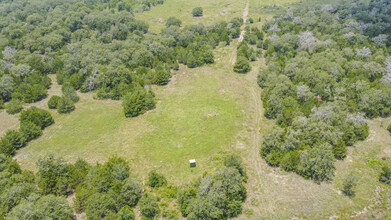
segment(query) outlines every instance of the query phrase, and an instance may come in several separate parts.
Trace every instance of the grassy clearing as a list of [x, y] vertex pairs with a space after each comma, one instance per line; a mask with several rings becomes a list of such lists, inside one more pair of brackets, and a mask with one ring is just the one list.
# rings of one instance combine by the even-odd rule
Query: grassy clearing
[[[156, 109], [136, 118], [124, 119], [119, 101], [101, 101], [92, 99], [92, 94], [82, 94], [75, 111], [68, 115], [59, 115], [53, 111], [56, 123], [45, 130], [43, 136], [32, 142], [18, 153], [16, 157], [23, 167], [34, 170], [37, 159], [47, 153], [51, 152], [72, 162], [81, 157], [92, 163], [106, 161], [110, 156], [117, 155], [129, 160], [132, 172], [145, 179], [147, 173], [154, 168], [163, 173], [171, 183], [178, 185], [188, 182], [206, 171], [212, 171], [219, 166], [224, 155], [233, 151], [241, 154], [247, 166], [249, 179], [247, 184], [248, 196], [244, 208], [244, 214], [238, 219], [288, 219], [294, 217], [309, 219], [328, 219], [336, 214], [344, 219], [358, 219], [375, 218], [378, 208], [391, 208], [389, 200], [390, 188], [378, 182], [378, 173], [383, 157], [391, 157], [391, 137], [385, 129], [391, 119], [378, 119], [370, 121], [370, 135], [367, 140], [349, 148], [349, 156], [344, 160], [336, 163], [336, 175], [333, 182], [318, 185], [297, 175], [268, 166], [259, 156], [259, 148], [262, 141], [262, 135], [275, 123], [264, 118], [262, 104], [260, 100], [261, 89], [256, 84], [257, 69], [264, 64], [263, 60], [252, 63], [253, 71], [243, 76], [232, 72], [231, 56], [235, 56], [236, 41], [230, 46], [216, 49], [216, 64], [194, 69], [188, 69], [182, 66], [167, 87], [153, 87], [159, 101]], [[213, 21], [216, 17], [226, 20], [242, 14], [246, 1], [190, 1], [168, 0], [165, 4], [139, 16], [149, 21], [153, 30], [159, 30], [164, 24], [152, 21], [157, 18], [164, 18], [174, 15], [183, 20], [184, 24]], [[296, 0], [272, 1], [260, 1], [250, 0], [250, 17], [256, 18], [261, 16], [263, 21], [281, 10], [276, 8], [263, 8], [269, 4], [288, 5]], [[349, 198], [343, 195], [340, 190], [344, 177], [352, 171], [359, 176], [355, 197]], [[190, 12], [194, 6], [204, 6], [204, 18], [192, 18]], [[6, 115], [3, 110], [5, 120], [4, 127], [12, 127], [15, 119]], [[223, 2], [229, 2], [230, 12], [223, 17], [218, 15], [225, 8]], [[197, 168], [191, 170], [188, 166], [188, 159], [197, 159]], [[259, 22], [253, 25], [260, 26]]]
[[[168, 0], [162, 5], [156, 6], [151, 10], [138, 15], [137, 18], [149, 22], [151, 32], [159, 32], [165, 25], [166, 20], [171, 16], [174, 16], [182, 20], [182, 24], [183, 26], [196, 23], [200, 23], [207, 24], [214, 21], [218, 21], [223, 20], [228, 21], [234, 17], [241, 17], [243, 13], [243, 10], [247, 1], [243, 0], [238, 1], [232, 0], [213, 0], [215, 1], [205, 0], [192, 1], [186, 0]], [[192, 16], [192, 9], [196, 7], [203, 7], [203, 16], [196, 18]]]

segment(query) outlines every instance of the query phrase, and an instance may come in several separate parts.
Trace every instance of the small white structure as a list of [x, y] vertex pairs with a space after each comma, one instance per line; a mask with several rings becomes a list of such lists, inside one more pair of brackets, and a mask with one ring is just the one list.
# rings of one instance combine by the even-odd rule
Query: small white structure
[[195, 159], [191, 159], [190, 161], [189, 159], [190, 167], [190, 168], [195, 167], [196, 167], [196, 160]]

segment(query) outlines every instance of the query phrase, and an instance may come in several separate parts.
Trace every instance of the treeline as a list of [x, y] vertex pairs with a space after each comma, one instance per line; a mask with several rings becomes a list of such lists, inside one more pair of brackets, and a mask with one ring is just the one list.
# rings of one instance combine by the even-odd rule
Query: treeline
[[[37, 163], [39, 170], [36, 174], [29, 171], [23, 171], [12, 158], [0, 154], [0, 172], [1, 176], [0, 201], [0, 215], [8, 219], [75, 219], [74, 213], [86, 213], [87, 219], [136, 219], [133, 209], [137, 206], [144, 218], [151, 219], [161, 216], [165, 218], [175, 219], [180, 216], [179, 211], [189, 219], [225, 219], [238, 216], [242, 211], [242, 204], [246, 197], [246, 189], [243, 184], [247, 177], [240, 157], [236, 155], [229, 156], [225, 159], [224, 166], [214, 174], [207, 174], [189, 186], [181, 187], [175, 187], [168, 184], [164, 176], [154, 171], [149, 172], [146, 187], [131, 173], [128, 163], [120, 158], [114, 157], [104, 164], [97, 164], [93, 166], [80, 158], [75, 164], [67, 164], [62, 160], [49, 155], [41, 158]], [[66, 197], [75, 193], [72, 208], [66, 198]]]
[[[233, 70], [238, 73], [246, 73], [252, 70], [251, 69], [250, 61], [255, 61], [257, 57], [258, 58], [262, 56], [262, 51], [261, 49], [263, 45], [264, 34], [256, 27], [254, 27], [246, 26], [245, 31], [246, 31], [243, 37], [243, 41], [239, 44], [237, 48], [236, 61], [234, 65]], [[256, 44], [256, 50], [254, 47]]]
[[51, 115], [48, 111], [34, 107], [28, 109], [21, 112], [19, 119], [20, 123], [19, 130], [8, 130], [4, 136], [0, 140], [0, 154], [3, 154], [7, 156], [13, 156], [16, 152], [16, 150], [26, 146], [28, 142], [37, 138], [42, 135], [42, 130], [54, 123], [54, 121]]
[[269, 68], [260, 70], [258, 83], [264, 89], [262, 97], [266, 118], [275, 119], [278, 126], [265, 135], [261, 152], [262, 157], [272, 166], [279, 166], [285, 170], [295, 172], [305, 177], [318, 181], [331, 180], [334, 174], [334, 160], [346, 158], [347, 146], [351, 146], [358, 141], [364, 140], [368, 135], [368, 126], [365, 118], [385, 117], [391, 114], [391, 60], [390, 56], [391, 34], [391, 20], [388, 15], [391, 8], [390, 1], [374, 0], [368, 3], [361, 1], [353, 1], [332, 5], [326, 5], [316, 8], [302, 7], [268, 21], [262, 30], [268, 35], [262, 46], [266, 50], [265, 57]]
[[168, 83], [171, 76], [171, 71], [179, 69], [179, 62], [191, 68], [197, 67], [214, 62], [213, 48], [221, 44], [229, 44], [233, 38], [239, 37], [242, 20], [234, 18], [230, 23], [222, 22], [216, 22], [206, 25], [200, 24], [181, 27], [181, 21], [173, 17], [168, 20], [166, 27], [158, 34], [148, 33], [148, 24], [142, 21], [136, 20], [133, 13], [141, 3], [148, 8], [157, 4], [162, 4], [163, 0], [129, 1], [122, 0], [98, 1], [69, 1], [63, 2], [55, 0], [38, 1], [34, 0], [19, 0], [17, 1], [3, 1], [0, 10], [0, 51], [0, 97], [1, 103], [9, 102], [13, 104], [15, 113], [19, 111], [23, 102], [34, 102], [45, 98], [51, 83], [47, 74], [56, 74], [58, 83], [82, 92], [96, 91], [95, 98], [120, 100], [126, 94], [135, 92], [141, 89], [149, 88], [151, 84], [164, 85]]

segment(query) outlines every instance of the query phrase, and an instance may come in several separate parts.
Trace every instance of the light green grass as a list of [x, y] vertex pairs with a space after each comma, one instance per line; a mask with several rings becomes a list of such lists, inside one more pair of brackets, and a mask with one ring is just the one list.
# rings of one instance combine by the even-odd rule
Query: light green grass
[[[147, 11], [141, 14], [137, 14], [137, 19], [146, 20], [150, 25], [150, 30], [153, 32], [159, 32], [165, 25], [166, 19], [173, 15], [183, 21], [182, 26], [198, 23], [208, 24], [208, 23], [216, 21], [228, 21], [234, 17], [242, 17], [245, 6], [247, 1], [245, 0], [200, 0], [196, 1], [192, 0], [167, 0], [164, 4], [154, 7], [151, 11]], [[203, 7], [203, 17], [192, 17], [192, 9], [196, 7]]]

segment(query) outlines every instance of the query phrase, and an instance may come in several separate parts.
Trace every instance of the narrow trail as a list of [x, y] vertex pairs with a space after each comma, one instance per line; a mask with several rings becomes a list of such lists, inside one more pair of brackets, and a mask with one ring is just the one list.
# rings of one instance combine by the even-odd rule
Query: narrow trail
[[[249, 3], [247, 3], [243, 13], [243, 24], [241, 28], [241, 32], [239, 38], [238, 43], [240, 43], [244, 40], [244, 36], [246, 32], [244, 29], [245, 26], [247, 22], [247, 18], [249, 10]], [[231, 61], [232, 65], [234, 65], [236, 61], [236, 50], [237, 49], [233, 50], [233, 52], [231, 56]]]

